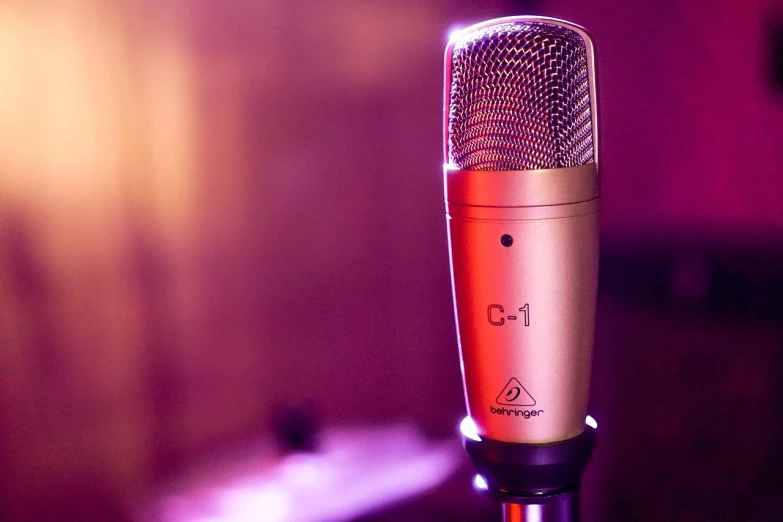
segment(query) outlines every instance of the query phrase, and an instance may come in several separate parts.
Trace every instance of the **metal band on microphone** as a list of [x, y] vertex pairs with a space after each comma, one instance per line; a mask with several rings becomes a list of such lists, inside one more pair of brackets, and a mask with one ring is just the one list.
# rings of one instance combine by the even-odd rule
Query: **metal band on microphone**
[[462, 170], [449, 165], [444, 166], [444, 184], [446, 201], [450, 204], [489, 207], [528, 207], [560, 205], [589, 201], [599, 197], [599, 182], [595, 162], [579, 166], [566, 168], [519, 171], [482, 171]]

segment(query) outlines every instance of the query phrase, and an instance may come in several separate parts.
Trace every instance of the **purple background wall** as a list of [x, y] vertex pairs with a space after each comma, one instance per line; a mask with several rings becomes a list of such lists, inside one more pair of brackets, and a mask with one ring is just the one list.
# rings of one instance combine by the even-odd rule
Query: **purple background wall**
[[[0, 10], [0, 62], [5, 64], [0, 97], [0, 481], [0, 518], [7, 520], [115, 518], [156, 479], [179, 469], [206, 450], [267, 432], [277, 404], [311, 404], [327, 425], [410, 420], [434, 436], [450, 436], [464, 410], [453, 326], [441, 184], [442, 51], [450, 28], [497, 16], [533, 12], [566, 18], [588, 27], [598, 45], [601, 88], [604, 268], [593, 406], [607, 431], [589, 479], [594, 519], [697, 520], [715, 504], [725, 513], [753, 502], [761, 514], [780, 508], [765, 492], [780, 482], [774, 473], [781, 391], [774, 383], [780, 367], [779, 264], [783, 233], [783, 180], [779, 159], [783, 98], [768, 82], [767, 28], [782, 6], [772, 1], [727, 2], [469, 2], [460, 0], [372, 2], [226, 2], [62, 0], [11, 3]], [[718, 475], [694, 505], [670, 492], [689, 489], [715, 461], [725, 463], [732, 476]], [[726, 407], [740, 408], [755, 407], [738, 421], [718, 422]], [[757, 448], [750, 425], [762, 425], [765, 437]], [[739, 446], [755, 448], [742, 460], [735, 456]], [[645, 479], [660, 485], [652, 495]]]

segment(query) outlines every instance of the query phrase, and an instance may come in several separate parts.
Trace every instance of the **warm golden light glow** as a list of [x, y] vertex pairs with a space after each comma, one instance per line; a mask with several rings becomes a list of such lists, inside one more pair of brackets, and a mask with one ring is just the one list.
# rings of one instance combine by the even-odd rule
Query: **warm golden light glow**
[[144, 394], [145, 332], [149, 327], [144, 309], [147, 289], [139, 285], [137, 243], [141, 237], [162, 267], [175, 265], [184, 256], [174, 239], [193, 224], [196, 122], [191, 58], [181, 32], [175, 24], [145, 27], [134, 24], [134, 14], [125, 4], [95, 0], [67, 0], [53, 3], [21, 2], [0, 4], [0, 225], [0, 332], [4, 338], [0, 359], [0, 393], [15, 398], [1, 411], [15, 422], [4, 424], [5, 441], [18, 450], [8, 462], [10, 478], [46, 489], [48, 480], [84, 468], [111, 466], [113, 487], [134, 489], [150, 464]]

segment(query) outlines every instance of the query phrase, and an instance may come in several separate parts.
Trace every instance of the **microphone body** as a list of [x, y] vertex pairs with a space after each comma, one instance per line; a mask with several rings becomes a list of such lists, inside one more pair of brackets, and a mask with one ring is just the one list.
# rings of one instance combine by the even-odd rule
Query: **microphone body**
[[598, 208], [597, 175], [593, 164], [571, 168], [528, 171], [472, 171], [445, 169], [452, 279], [467, 407], [480, 435], [500, 441], [520, 443], [545, 443], [573, 438], [585, 430], [596, 304], [598, 261]]
[[489, 490], [509, 502], [524, 503], [523, 499], [575, 490], [593, 448], [593, 429], [586, 426], [598, 280], [599, 206], [598, 145], [594, 51], [590, 38], [581, 27], [556, 19], [524, 16], [491, 20], [460, 31], [448, 44], [445, 63], [444, 181], [453, 296], [465, 396], [471, 429], [464, 433], [466, 448]]

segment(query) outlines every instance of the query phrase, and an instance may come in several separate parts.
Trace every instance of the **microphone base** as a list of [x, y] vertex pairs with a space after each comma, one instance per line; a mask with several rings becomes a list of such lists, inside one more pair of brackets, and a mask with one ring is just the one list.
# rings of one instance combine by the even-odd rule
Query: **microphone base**
[[556, 495], [540, 496], [536, 498], [519, 498], [517, 502], [506, 501], [502, 503], [503, 522], [579, 522], [579, 509], [578, 504], [579, 490], [571, 490]]
[[580, 435], [563, 441], [540, 444], [526, 444], [503, 442], [485, 438], [478, 441], [463, 436], [463, 444], [477, 471], [486, 480], [488, 493], [503, 503], [529, 504], [528, 500], [533, 500], [579, 490], [582, 474], [592, 454], [595, 444], [595, 430], [588, 426]]

